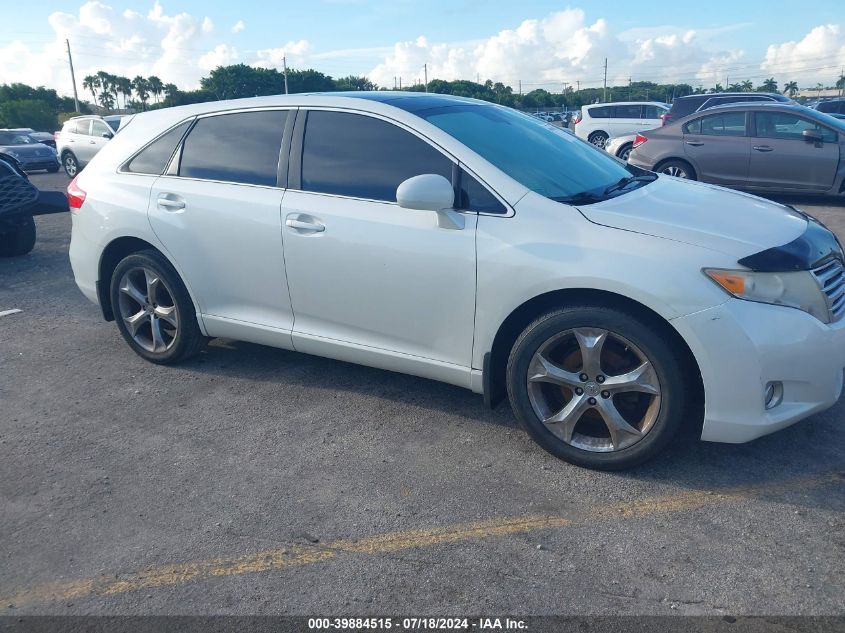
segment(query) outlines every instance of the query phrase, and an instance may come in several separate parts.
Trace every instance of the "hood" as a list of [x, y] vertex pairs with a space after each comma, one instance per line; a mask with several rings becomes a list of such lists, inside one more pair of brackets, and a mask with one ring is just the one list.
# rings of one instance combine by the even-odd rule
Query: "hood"
[[807, 221], [802, 215], [786, 206], [751, 195], [712, 185], [673, 178], [661, 175], [657, 180], [631, 192], [599, 203], [579, 207], [580, 212], [589, 220], [597, 224], [673, 240], [719, 251], [740, 258], [776, 246], [787, 244], [803, 234], [807, 228]]
[[26, 145], [14, 145], [0, 146], [0, 151], [9, 154], [14, 154], [23, 159], [39, 157], [48, 157], [55, 154], [50, 147], [41, 143]]

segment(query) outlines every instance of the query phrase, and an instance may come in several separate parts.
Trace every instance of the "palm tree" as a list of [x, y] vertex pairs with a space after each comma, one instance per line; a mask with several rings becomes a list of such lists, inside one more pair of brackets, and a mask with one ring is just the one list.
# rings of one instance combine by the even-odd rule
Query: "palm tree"
[[791, 82], [786, 83], [784, 87], [784, 94], [788, 94], [789, 98], [794, 98], [798, 94], [799, 90], [797, 82], [793, 81], [789, 81]]
[[773, 93], [778, 92], [778, 85], [776, 80], [772, 77], [767, 79], [760, 85], [761, 91], [766, 92]]
[[132, 82], [128, 77], [122, 76], [116, 77], [115, 86], [118, 91], [123, 95], [123, 108], [126, 109], [127, 101], [131, 96], [132, 92]]
[[108, 110], [111, 110], [114, 106], [115, 103], [113, 93], [108, 91], [104, 90], [100, 93], [99, 100], [102, 106]]
[[163, 90], [166, 98], [172, 102], [175, 98], [179, 91], [178, 87], [172, 83], [168, 83], [163, 86]]
[[96, 101], [97, 96], [96, 91], [100, 86], [99, 78], [95, 75], [86, 75], [83, 80], [83, 88], [89, 89], [92, 94], [92, 98]]
[[151, 76], [147, 79], [149, 91], [154, 95], [156, 102], [158, 102], [158, 97], [162, 94], [164, 86], [163, 82], [156, 76]]
[[[111, 93], [112, 89], [112, 80], [113, 76], [107, 72], [102, 70], [97, 72], [97, 76], [99, 81], [99, 84], [102, 90], [102, 93]], [[113, 99], [109, 101], [113, 103]], [[102, 101], [102, 94], [101, 99]]]
[[747, 92], [749, 92], [753, 90], [753, 84], [751, 80], [746, 80], [741, 83], [741, 87], [742, 91]]
[[727, 90], [731, 92], [738, 92], [742, 91], [742, 84], [740, 83], [733, 83], [728, 86]]
[[146, 104], [149, 97], [149, 85], [147, 79], [139, 75], [132, 80], [132, 87], [142, 104], [142, 108], [146, 111]]

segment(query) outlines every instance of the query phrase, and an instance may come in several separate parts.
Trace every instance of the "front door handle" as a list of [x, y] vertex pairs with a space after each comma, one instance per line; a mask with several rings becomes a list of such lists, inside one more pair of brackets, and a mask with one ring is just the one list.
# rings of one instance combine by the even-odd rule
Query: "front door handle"
[[702, 146], [704, 143], [701, 141], [694, 140], [693, 140], [686, 141], [686, 144], [696, 147]]
[[95, 144], [97, 143], [93, 140], [91, 140], [90, 139], [89, 144]]
[[769, 152], [774, 151], [772, 147], [767, 145], [764, 145], [760, 146], [754, 146], [753, 149], [760, 152]]
[[286, 217], [286, 226], [298, 231], [309, 232], [325, 232], [325, 226], [314, 218], [304, 214], [292, 214]]
[[183, 210], [185, 207], [185, 201], [180, 197], [173, 194], [160, 194], [157, 199], [158, 206], [164, 210], [172, 212]]

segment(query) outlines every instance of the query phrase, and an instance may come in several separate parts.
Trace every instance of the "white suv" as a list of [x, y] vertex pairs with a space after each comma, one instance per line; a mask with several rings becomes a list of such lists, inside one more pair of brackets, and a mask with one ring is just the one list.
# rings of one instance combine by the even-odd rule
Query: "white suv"
[[88, 116], [73, 117], [65, 122], [61, 131], [55, 134], [56, 142], [56, 150], [62, 165], [67, 175], [72, 178], [96, 155], [115, 134], [120, 125], [121, 117], [117, 115], [111, 115], [106, 118], [92, 115]]
[[580, 113], [576, 116], [574, 129], [577, 136], [603, 149], [610, 138], [656, 128], [662, 125], [662, 115], [668, 113], [670, 105], [658, 102], [618, 102], [586, 106], [582, 107]]
[[627, 165], [552, 125], [502, 106], [446, 95], [366, 92], [343, 95], [292, 95], [207, 103], [143, 113], [119, 133], [68, 186], [73, 225], [70, 258], [76, 282], [138, 355], [157, 364], [190, 359], [212, 337], [239, 339], [431, 378], [474, 390], [491, 407], [507, 396], [518, 420], [543, 448], [573, 463], [596, 468], [622, 468], [641, 462], [663, 449], [681, 426], [698, 424], [703, 440], [746, 442], [831, 406], [840, 397], [845, 363], [845, 281], [842, 250], [832, 233], [811, 218], [783, 205], [716, 187], [655, 174]]

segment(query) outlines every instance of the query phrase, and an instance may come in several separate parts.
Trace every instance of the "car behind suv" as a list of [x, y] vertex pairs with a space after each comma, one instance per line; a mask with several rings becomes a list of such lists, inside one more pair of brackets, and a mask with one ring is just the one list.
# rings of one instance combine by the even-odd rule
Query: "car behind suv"
[[845, 98], [836, 98], [818, 102], [811, 107], [819, 111], [841, 119], [845, 119]]
[[725, 93], [710, 93], [689, 95], [675, 98], [669, 111], [662, 119], [664, 125], [705, 109], [727, 104], [744, 102], [770, 102], [795, 103], [791, 98], [775, 93], [737, 92], [733, 93], [727, 92]]
[[176, 363], [199, 353], [209, 336], [239, 339], [439, 380], [481, 393], [490, 407], [507, 397], [518, 420], [539, 444], [560, 458], [595, 468], [625, 468], [657, 454], [680, 428], [689, 423], [707, 440], [743, 443], [834, 405], [840, 394], [845, 363], [845, 281], [842, 250], [832, 233], [812, 219], [785, 206], [748, 195], [655, 174], [627, 165], [552, 125], [498, 105], [446, 95], [380, 92], [352, 92], [264, 97], [163, 109], [138, 115], [138, 123], [125, 127], [67, 188], [73, 224], [69, 256], [77, 285], [118, 328], [131, 350], [153, 363]]
[[661, 125], [661, 116], [668, 111], [669, 105], [658, 102], [619, 102], [584, 106], [576, 117], [574, 127], [576, 136], [589, 142], [603, 149], [609, 138], [627, 134], [634, 133], [653, 128]]
[[117, 128], [99, 116], [83, 116], [71, 118], [65, 122], [61, 131], [56, 133], [57, 152], [61, 163], [68, 177], [73, 178], [105, 145], [116, 133]]

